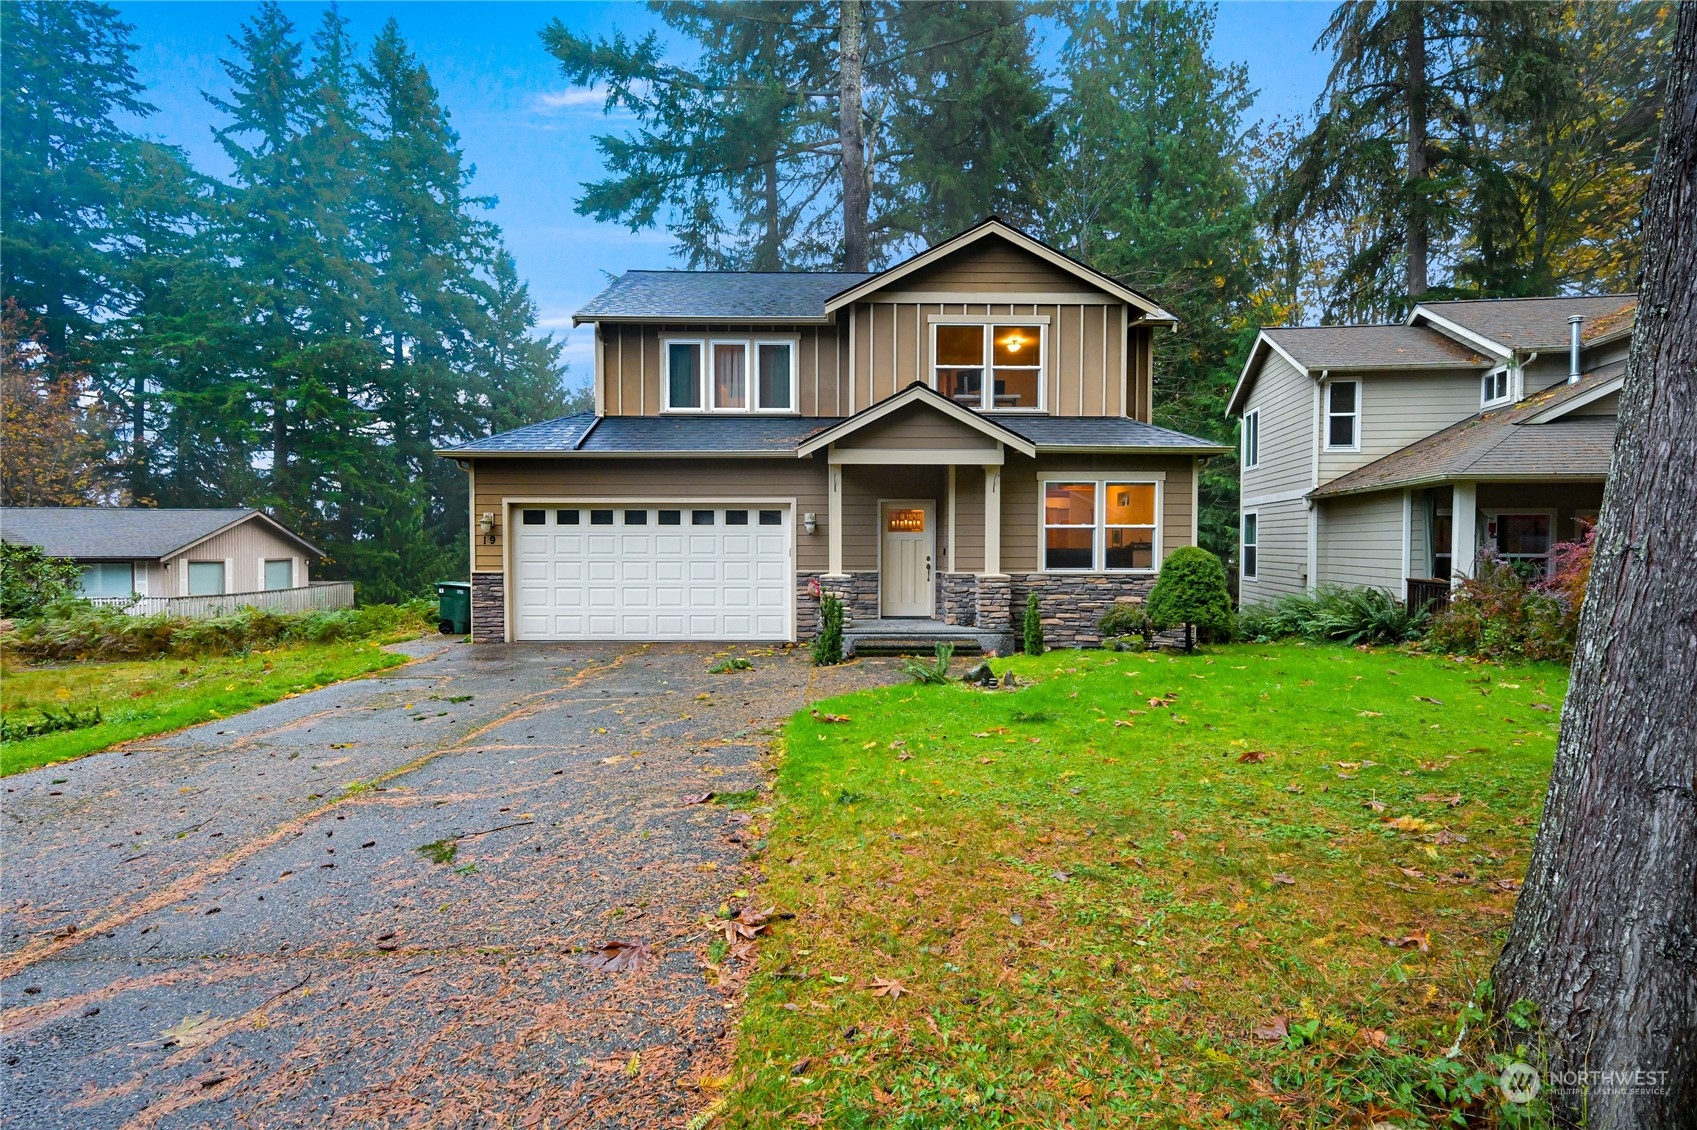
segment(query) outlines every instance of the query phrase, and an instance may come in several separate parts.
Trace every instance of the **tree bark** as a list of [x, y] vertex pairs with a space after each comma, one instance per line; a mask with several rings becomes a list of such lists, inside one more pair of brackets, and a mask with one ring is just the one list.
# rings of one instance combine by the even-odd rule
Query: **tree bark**
[[[1548, 1066], [1545, 1088], [1563, 1125], [1656, 1130], [1689, 1127], [1697, 1104], [1697, 414], [1697, 1], [1684, 0], [1680, 8], [1662, 132], [1644, 212], [1644, 271], [1620, 411], [1620, 426], [1545, 811], [1507, 945], [1495, 969], [1496, 999], [1500, 1013], [1522, 999], [1536, 1004]], [[1569, 1089], [1567, 1072], [1665, 1072], [1627, 1080], [1585, 1078]]]
[[844, 270], [865, 272], [868, 268], [867, 230], [869, 197], [865, 174], [865, 157], [862, 118], [863, 0], [841, 0], [839, 39], [840, 97], [839, 108], [844, 249]]
[[1429, 229], [1425, 183], [1429, 177], [1427, 157], [1428, 129], [1427, 67], [1424, 2], [1404, 3], [1409, 20], [1405, 49], [1405, 78], [1404, 89], [1408, 122], [1406, 159], [1407, 175], [1405, 191], [1407, 214], [1405, 283], [1408, 299], [1417, 300], [1428, 288], [1428, 261]]

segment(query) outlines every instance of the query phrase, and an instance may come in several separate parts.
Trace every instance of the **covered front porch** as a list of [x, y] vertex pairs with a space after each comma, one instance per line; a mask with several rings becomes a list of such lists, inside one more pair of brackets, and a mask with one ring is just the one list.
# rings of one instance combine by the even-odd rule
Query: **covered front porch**
[[1406, 597], [1410, 604], [1447, 605], [1450, 591], [1473, 572], [1485, 553], [1509, 562], [1530, 576], [1541, 577], [1547, 572], [1552, 548], [1558, 543], [1578, 541], [1596, 524], [1605, 483], [1600, 479], [1461, 480], [1405, 491], [1405, 559]]

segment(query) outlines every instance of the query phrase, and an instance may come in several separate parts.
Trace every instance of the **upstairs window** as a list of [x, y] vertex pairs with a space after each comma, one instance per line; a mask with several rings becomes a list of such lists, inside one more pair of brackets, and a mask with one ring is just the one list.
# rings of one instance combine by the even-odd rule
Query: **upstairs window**
[[933, 328], [934, 386], [945, 397], [974, 410], [1040, 410], [1042, 406], [1044, 341], [1043, 326], [1010, 321], [1005, 323], [935, 324]]
[[1505, 364], [1483, 375], [1481, 406], [1489, 406], [1506, 402], [1512, 398], [1512, 371]]
[[794, 412], [796, 408], [795, 340], [735, 339], [667, 340], [662, 347], [665, 359], [664, 388], [664, 410], [674, 412]]
[[1242, 459], [1244, 469], [1250, 469], [1259, 465], [1258, 433], [1258, 410], [1252, 410], [1244, 415], [1242, 429]]
[[1255, 580], [1258, 574], [1258, 512], [1245, 512], [1242, 516], [1241, 555], [1241, 577], [1246, 580]]
[[1359, 381], [1332, 381], [1325, 388], [1326, 422], [1326, 448], [1334, 450], [1357, 450], [1359, 446]]

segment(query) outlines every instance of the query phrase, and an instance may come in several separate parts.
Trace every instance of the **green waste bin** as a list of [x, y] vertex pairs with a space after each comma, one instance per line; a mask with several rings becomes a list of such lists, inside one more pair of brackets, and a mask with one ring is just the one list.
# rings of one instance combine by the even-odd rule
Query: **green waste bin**
[[471, 606], [471, 586], [468, 582], [443, 581], [436, 584], [439, 608], [439, 629], [442, 634], [467, 634], [470, 630]]

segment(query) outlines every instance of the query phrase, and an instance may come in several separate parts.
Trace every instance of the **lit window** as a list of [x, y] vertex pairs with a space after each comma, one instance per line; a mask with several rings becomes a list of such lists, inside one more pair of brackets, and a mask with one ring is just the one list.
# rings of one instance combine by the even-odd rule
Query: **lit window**
[[746, 363], [747, 347], [745, 343], [714, 342], [713, 347], [713, 408], [724, 410], [744, 410], [748, 408]]
[[1104, 567], [1109, 570], [1138, 570], [1154, 568], [1155, 488], [1152, 483], [1108, 483], [1106, 487], [1104, 524], [1105, 534]]
[[934, 387], [944, 396], [964, 406], [976, 409], [1036, 409], [1041, 407], [1043, 374], [1043, 329], [1042, 325], [1004, 324], [939, 325], [935, 326]]
[[1044, 483], [1042, 567], [1047, 571], [1154, 571], [1158, 558], [1158, 486], [1152, 482], [1058, 481]]
[[1355, 381], [1334, 381], [1327, 386], [1326, 395], [1327, 399], [1326, 446], [1332, 449], [1355, 449], [1358, 445], [1359, 401], [1359, 383]]
[[925, 532], [925, 511], [921, 507], [913, 509], [889, 509], [886, 514], [886, 532]]
[[1047, 570], [1089, 570], [1095, 566], [1096, 502], [1096, 483], [1051, 483], [1046, 485], [1044, 515], [1045, 530], [1044, 565]]

